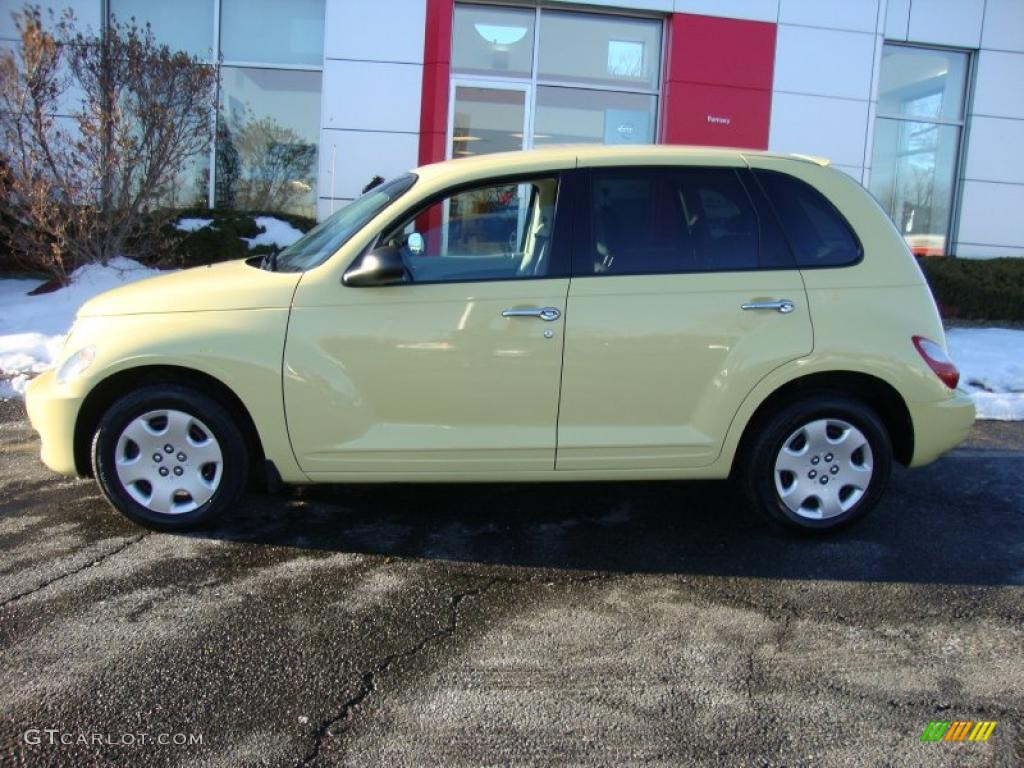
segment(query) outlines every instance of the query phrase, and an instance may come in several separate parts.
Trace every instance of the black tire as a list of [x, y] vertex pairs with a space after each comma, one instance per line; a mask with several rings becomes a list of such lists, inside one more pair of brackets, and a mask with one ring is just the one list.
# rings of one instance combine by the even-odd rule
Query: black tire
[[[170, 384], [147, 386], [126, 394], [112, 404], [101, 418], [92, 442], [92, 459], [94, 474], [102, 491], [113, 508], [140, 525], [156, 530], [179, 531], [193, 529], [209, 523], [238, 500], [246, 488], [250, 463], [249, 452], [242, 433], [228, 409], [212, 398], [190, 387]], [[218, 446], [222, 457], [219, 481], [209, 498], [195, 501], [199, 506], [189, 511], [163, 513], [149, 508], [133, 497], [119, 477], [115, 460], [118, 443], [124, 430], [142, 415], [163, 409], [173, 409], [200, 420], [210, 431]], [[167, 463], [175, 461], [170, 455]], [[153, 462], [154, 471], [159, 466]]]
[[[789, 404], [758, 422], [741, 458], [739, 478], [744, 496], [752, 507], [772, 521], [801, 531], [820, 532], [836, 530], [864, 517], [880, 500], [891, 474], [892, 464], [892, 444], [886, 428], [874, 411], [858, 400], [836, 394], [821, 393], [810, 395]], [[869, 480], [854, 503], [835, 516], [818, 519], [809, 516], [814, 510], [799, 513], [784, 502], [776, 483], [776, 460], [788, 440], [802, 427], [823, 419], [832, 419], [845, 422], [859, 430], [869, 446], [872, 470]], [[825, 456], [807, 451], [807, 473], [800, 475], [800, 482], [822, 482], [818, 469], [830, 474], [833, 469], [822, 462]], [[828, 480], [840, 479], [831, 487], [843, 489], [836, 492], [839, 499], [844, 491], [848, 494], [845, 504], [857, 493], [848, 482], [845, 468], [839, 466], [835, 475], [825, 474]], [[779, 483], [794, 483], [797, 474], [782, 472]], [[863, 461], [865, 453], [859, 453], [854, 460]], [[794, 504], [802, 491], [797, 489], [793, 498]], [[813, 466], [809, 463], [815, 456], [819, 457]]]

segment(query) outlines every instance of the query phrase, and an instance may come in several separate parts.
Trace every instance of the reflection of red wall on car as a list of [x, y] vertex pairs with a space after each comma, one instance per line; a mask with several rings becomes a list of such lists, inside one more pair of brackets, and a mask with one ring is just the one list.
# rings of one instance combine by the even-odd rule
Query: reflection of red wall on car
[[769, 124], [777, 26], [771, 23], [719, 18], [688, 14], [675, 14], [670, 17], [662, 115], [662, 142], [673, 144], [692, 144], [764, 149], [768, 147]]

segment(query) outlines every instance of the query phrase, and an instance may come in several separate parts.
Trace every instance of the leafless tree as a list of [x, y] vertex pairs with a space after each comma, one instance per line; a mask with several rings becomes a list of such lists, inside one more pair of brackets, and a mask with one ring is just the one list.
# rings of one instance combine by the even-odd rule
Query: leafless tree
[[188, 159], [208, 147], [212, 132], [211, 116], [216, 97], [216, 68], [155, 42], [151, 28], [113, 22], [99, 35], [79, 31], [70, 10], [52, 19], [48, 30], [37, 7], [27, 6], [22, 12], [13, 14], [20, 38], [20, 54], [0, 54], [0, 204], [11, 216], [0, 218], [0, 231], [21, 263], [64, 283], [75, 267], [123, 254], [141, 258], [155, 255], [161, 246], [160, 229], [173, 213], [160, 206]]

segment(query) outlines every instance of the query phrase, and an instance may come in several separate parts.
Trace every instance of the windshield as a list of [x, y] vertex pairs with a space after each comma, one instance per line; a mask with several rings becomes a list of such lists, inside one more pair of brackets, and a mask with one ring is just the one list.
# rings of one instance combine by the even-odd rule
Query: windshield
[[417, 177], [413, 174], [405, 174], [375, 187], [322, 222], [276, 256], [276, 260], [264, 260], [263, 265], [277, 271], [290, 272], [305, 271], [321, 264], [344, 244], [369, 221], [391, 203], [411, 188]]

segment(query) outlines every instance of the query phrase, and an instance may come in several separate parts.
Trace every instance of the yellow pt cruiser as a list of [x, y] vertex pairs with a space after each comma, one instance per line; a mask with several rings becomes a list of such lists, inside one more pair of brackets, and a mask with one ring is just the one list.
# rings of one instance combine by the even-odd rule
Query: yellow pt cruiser
[[251, 477], [286, 483], [639, 480], [731, 477], [752, 506], [782, 524], [822, 531], [857, 520], [880, 500], [894, 460], [914, 467], [931, 461], [963, 440], [975, 416], [972, 402], [960, 391], [933, 298], [903, 239], [873, 199], [854, 180], [814, 159], [752, 152], [658, 146], [621, 148], [588, 146], [474, 157], [423, 167], [371, 189], [275, 257], [228, 262], [162, 276], [107, 292], [82, 306], [56, 369], [31, 383], [26, 401], [31, 421], [42, 437], [42, 460], [58, 473], [94, 475], [113, 507], [140, 524], [178, 530], [205, 523], [238, 500]]

